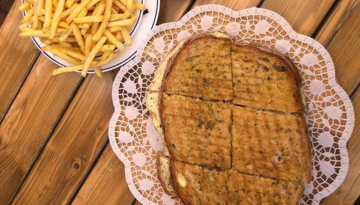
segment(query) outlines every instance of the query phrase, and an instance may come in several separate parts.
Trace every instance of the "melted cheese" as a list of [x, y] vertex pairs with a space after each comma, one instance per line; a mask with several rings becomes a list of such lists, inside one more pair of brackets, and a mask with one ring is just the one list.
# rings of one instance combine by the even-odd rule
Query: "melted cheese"
[[187, 183], [187, 182], [184, 176], [180, 173], [178, 173], [177, 176], [177, 180], [180, 186], [182, 187], [186, 187]]

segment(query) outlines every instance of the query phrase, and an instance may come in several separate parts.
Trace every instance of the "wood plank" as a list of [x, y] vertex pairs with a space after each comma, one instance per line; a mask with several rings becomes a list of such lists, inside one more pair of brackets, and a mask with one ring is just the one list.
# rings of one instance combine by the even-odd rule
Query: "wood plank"
[[328, 44], [331, 40], [334, 35], [340, 27], [340, 26], [345, 19], [353, 8], [358, 4], [360, 3], [360, 1], [356, 0], [341, 0], [336, 2], [336, 6], [330, 14], [318, 32], [314, 38], [322, 44], [327, 47]]
[[322, 201], [321, 205], [345, 204], [357, 204], [354, 203], [360, 194], [360, 89], [358, 88], [352, 97], [352, 101], [354, 106], [355, 112], [355, 125], [354, 130], [352, 136], [348, 142], [348, 147], [350, 162], [349, 166], [349, 170], [345, 179], [342, 185], [331, 195]]
[[40, 53], [30, 38], [23, 38], [19, 37], [20, 30], [19, 29], [20, 22], [22, 18], [22, 15], [18, 8], [20, 5], [21, 1], [16, 1], [15, 3], [0, 29], [0, 71], [0, 80], [1, 84], [0, 89], [0, 124], [5, 114], [12, 102], [26, 77], [26, 76], [29, 71], [30, 67], [39, 54]]
[[2, 12], [6, 14], [9, 12], [14, 2], [14, 0], [1, 0], [0, 3], [0, 12]]
[[319, 25], [331, 7], [335, 0], [329, 0], [325, 1], [319, 0], [305, 0], [301, 1], [297, 0], [290, 0], [286, 1], [280, 0], [265, 0], [261, 7], [264, 8], [269, 9], [278, 13], [282, 15], [289, 22], [293, 29], [299, 33], [311, 36]]
[[184, 14], [184, 12], [186, 12], [191, 4], [194, 0], [162, 0], [160, 6], [160, 11], [158, 20], [157, 24], [160, 24], [175, 21], [179, 20]]
[[71, 73], [54, 77], [51, 76], [52, 70], [57, 66], [42, 55], [29, 75], [0, 127], [0, 204], [7, 204], [19, 187], [24, 179], [33, 163], [34, 159], [36, 159], [44, 144], [53, 130], [69, 102], [81, 79], [77, 73]]
[[217, 0], [196, 0], [192, 7], [193, 8], [196, 6], [207, 4], [216, 4], [223, 5], [230, 8], [234, 10], [239, 10], [256, 6], [260, 4], [261, 0], [243, 0], [239, 2], [239, 1], [218, 0]]
[[84, 184], [72, 204], [95, 204], [108, 204], [106, 205], [115, 204], [130, 204], [133, 202], [134, 198], [129, 189], [125, 178], [124, 167], [123, 163], [119, 160], [115, 154], [114, 154], [110, 145], [108, 145], [105, 150], [102, 154], [94, 168]]
[[135, 201], [133, 205], [142, 205], [139, 201]]
[[360, 75], [359, 68], [360, 54], [359, 50], [360, 44], [360, 35], [358, 34], [360, 27], [360, 15], [359, 8], [360, 4], [358, 4], [352, 8], [347, 18], [343, 23], [338, 31], [330, 43], [327, 49], [332, 57], [335, 65], [336, 72], [336, 76], [339, 83], [345, 90], [350, 96], [353, 93], [360, 82]]
[[41, 155], [17, 195], [14, 201], [15, 204], [63, 204], [68, 203], [76, 191], [78, 187], [99, 155], [107, 140], [107, 132], [109, 120], [113, 112], [111, 93], [112, 82], [118, 70], [114, 70], [103, 74], [103, 78], [99, 78], [94, 75], [90, 75], [85, 79], [76, 95], [71, 103]]
[[[14, 203], [19, 204], [29, 203], [32, 204], [56, 204], [69, 203], [76, 193], [106, 144], [108, 124], [113, 112], [113, 107], [111, 99], [111, 91], [113, 80], [118, 71], [118, 70], [105, 73], [102, 79], [92, 75], [87, 77], [80, 88], [60, 122], [37, 162], [15, 198]], [[96, 192], [102, 193], [101, 198], [102, 202], [109, 196], [99, 188], [107, 186], [110, 179], [115, 186], [123, 179], [114, 177], [111, 172], [103, 173], [104, 169], [97, 169], [91, 172], [90, 178], [99, 182]], [[115, 195], [121, 195], [122, 191], [128, 187], [126, 183], [123, 188], [118, 186], [113, 191]], [[79, 192], [79, 196], [92, 196], [82, 192], [93, 188], [85, 186]], [[120, 170], [115, 163], [111, 163], [109, 169]], [[92, 186], [94, 181], [86, 181], [84, 185]], [[82, 199], [82, 201], [88, 201], [87, 197]], [[185, 12], [177, 9], [177, 12], [183, 13]], [[102, 179], [96, 178], [103, 175]], [[175, 12], [173, 17], [177, 16]], [[81, 200], [76, 197], [75, 200]]]

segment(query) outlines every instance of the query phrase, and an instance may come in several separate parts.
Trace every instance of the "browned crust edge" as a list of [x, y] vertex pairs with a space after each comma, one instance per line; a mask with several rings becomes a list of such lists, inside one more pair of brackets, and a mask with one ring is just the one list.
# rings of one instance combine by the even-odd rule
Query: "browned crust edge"
[[302, 124], [304, 125], [302, 128], [304, 131], [306, 135], [307, 136], [302, 138], [302, 142], [304, 146], [303, 149], [305, 149], [304, 152], [305, 157], [306, 161], [303, 165], [307, 167], [304, 167], [303, 180], [304, 183], [309, 183], [311, 182], [313, 178], [312, 173], [312, 161], [311, 144], [308, 130], [307, 121], [304, 113], [300, 115], [301, 120], [305, 123]]
[[301, 86], [301, 77], [299, 71], [292, 61], [286, 56], [276, 51], [266, 47], [260, 45], [255, 43], [251, 43], [243, 42], [240, 41], [236, 42], [232, 41], [232, 45], [238, 46], [242, 46], [249, 47], [253, 49], [259, 50], [260, 52], [264, 52], [272, 56], [272, 57], [279, 58], [279, 60], [282, 60], [285, 64], [289, 65], [290, 68], [295, 79], [297, 96], [301, 97], [299, 98], [301, 99], [297, 99], [300, 103], [302, 108], [296, 112], [299, 113], [303, 113], [305, 110], [305, 106], [301, 98], [302, 96], [300, 88]]
[[169, 73], [173, 67], [174, 64], [178, 54], [182, 51], [184, 47], [185, 47], [190, 43], [198, 39], [205, 37], [209, 37], [215, 39], [228, 39], [232, 42], [231, 38], [229, 37], [217, 37], [210, 33], [203, 33], [191, 37], [185, 40], [185, 41], [181, 47], [179, 49], [169, 60], [166, 67], [163, 78], [163, 82], [161, 86], [160, 92], [163, 92], [165, 85], [166, 82], [167, 84], [167, 77]]
[[180, 197], [181, 203], [182, 201], [184, 205], [192, 205], [187, 201], [185, 200], [182, 195], [178, 193], [180, 193], [179, 186], [176, 179], [177, 179], [176, 173], [177, 175], [177, 169], [175, 165], [175, 161], [171, 159], [170, 160], [170, 173], [172, 182], [175, 190], [178, 194], [179, 199]]
[[303, 193], [305, 189], [303, 184], [299, 184], [298, 187], [297, 191], [294, 195], [294, 201], [293, 205], [297, 205], [300, 201], [303, 195]]
[[[175, 193], [170, 192], [167, 188], [166, 184], [167, 183], [163, 181], [161, 175], [161, 171], [162, 171], [160, 162], [160, 158], [162, 157], [166, 157], [163, 153], [159, 152], [157, 152], [156, 155], [156, 164], [157, 172], [157, 176], [159, 180], [161, 185], [163, 188], [165, 192], [166, 193], [171, 196], [175, 198], [178, 198], [178, 195]], [[173, 186], [172, 179], [171, 181], [171, 182]]]
[[[275, 51], [254, 43], [235, 42], [229, 37], [217, 37], [211, 34], [207, 33], [203, 33], [186, 39], [184, 43], [174, 55], [170, 58], [168, 62], [163, 76], [162, 83], [159, 93], [159, 109], [160, 119], [163, 119], [163, 108], [162, 110], [163, 99], [162, 95], [167, 95], [163, 91], [165, 83], [167, 82], [167, 77], [172, 68], [176, 58], [180, 51], [188, 44], [193, 41], [206, 36], [214, 38], [225, 38], [231, 40], [231, 45], [235, 45], [246, 46], [257, 49], [260, 51], [265, 52], [275, 57], [280, 57], [291, 69], [295, 79], [297, 89], [297, 93], [300, 98], [302, 95], [300, 90], [301, 82], [301, 77], [298, 70], [292, 61], [286, 56], [279, 53]], [[307, 160], [309, 164], [304, 174], [304, 178], [303, 183], [310, 183], [313, 177], [311, 170], [311, 154], [310, 141], [307, 126], [307, 122], [304, 113], [306, 107], [305, 106], [302, 99], [296, 99], [302, 104], [302, 108], [299, 112], [304, 123], [304, 129], [307, 136], [303, 140], [306, 150], [305, 152]], [[179, 185], [176, 180], [176, 173], [177, 173], [174, 161], [171, 156], [174, 154], [169, 150], [170, 158], [170, 171], [171, 181], [176, 192], [179, 193]], [[299, 188], [294, 196], [297, 202], [300, 201], [304, 191], [304, 185], [300, 183]], [[166, 193], [172, 196], [166, 189], [166, 186], [159, 176], [158, 177], [160, 182], [164, 189]], [[166, 146], [165, 124], [162, 124], [162, 127], [164, 135], [164, 146]], [[179, 194], [177, 196], [185, 205], [189, 205], [189, 203], [183, 199], [183, 197]], [[160, 161], [157, 154], [156, 164], [159, 171]]]

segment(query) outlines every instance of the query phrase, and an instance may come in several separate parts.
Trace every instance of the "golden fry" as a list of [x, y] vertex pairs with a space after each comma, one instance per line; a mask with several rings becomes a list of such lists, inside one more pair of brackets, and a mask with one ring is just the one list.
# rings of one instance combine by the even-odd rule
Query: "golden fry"
[[80, 13], [86, 6], [88, 4], [90, 0], [83, 0], [70, 14], [67, 18], [66, 21], [67, 23], [71, 23], [74, 18], [77, 17]]
[[86, 36], [85, 39], [85, 55], [89, 55], [90, 51], [92, 47], [92, 34], [90, 34]]
[[124, 12], [128, 10], [126, 6], [118, 0], [114, 0], [114, 2], [113, 2], [115, 6], [116, 6], [122, 10]]
[[104, 52], [113, 51], [115, 49], [115, 45], [103, 45], [100, 50], [100, 52]]
[[73, 22], [76, 23], [85, 23], [100, 22], [104, 20], [104, 16], [88, 16], [86, 17], [79, 17], [75, 18]]
[[40, 16], [41, 15], [41, 11], [43, 8], [44, 4], [44, 0], [37, 0], [37, 15]]
[[29, 7], [30, 9], [30, 3], [26, 2], [20, 6], [19, 9], [22, 13], [23, 12], [27, 10]]
[[68, 39], [68, 37], [72, 32], [72, 25], [74, 24], [70, 25], [70, 27], [66, 32], [61, 35], [60, 34], [59, 41], [64, 41], [67, 37]]
[[86, 5], [86, 9], [88, 9], [88, 10], [93, 6], [99, 2], [101, 0], [92, 0]]
[[116, 52], [111, 53], [106, 59], [95, 64], [96, 67], [100, 67], [111, 61], [118, 53], [118, 51], [114, 51]]
[[55, 35], [56, 30], [58, 26], [58, 24], [60, 21], [61, 12], [62, 12], [64, 8], [65, 0], [59, 0], [58, 4], [56, 8], [56, 10], [54, 14], [53, 18], [51, 22], [51, 27], [50, 34], [49, 38], [52, 39]]
[[76, 3], [71, 6], [71, 7], [64, 11], [61, 15], [61, 19], [62, 19], [68, 16], [69, 14], [70, 16], [70, 13], [80, 4]]
[[63, 41], [61, 41], [57, 42], [65, 47], [70, 48], [72, 47], [71, 43], [70, 43]]
[[24, 15], [24, 19], [20, 22], [23, 23], [24, 23], [28, 21], [33, 17], [34, 13], [34, 8], [32, 8], [28, 11], [30, 12], [27, 12], [25, 16]]
[[126, 45], [130, 46], [132, 45], [132, 41], [128, 31], [127, 29], [123, 27], [121, 31], [120, 31], [124, 40], [126, 44]]
[[102, 77], [102, 73], [100, 68], [96, 67], [95, 69], [94, 67], [94, 71], [96, 75], [96, 76], [101, 78]]
[[72, 24], [71, 27], [72, 30], [77, 41], [81, 51], [84, 53], [85, 51], [85, 46], [83, 38], [81, 34], [77, 25], [76, 24]]
[[109, 57], [109, 55], [113, 52], [111, 51], [106, 51], [108, 52], [104, 52], [102, 55], [100, 60], [104, 60]]
[[74, 0], [67, 0], [66, 2], [66, 6], [67, 8], [71, 8], [72, 6], [75, 2]]
[[69, 29], [70, 25], [65, 22], [61, 21], [60, 21], [58, 25], [60, 27], [64, 28]]
[[76, 59], [83, 61], [85, 61], [86, 57], [87, 56], [83, 55], [80, 51], [78, 51], [68, 48], [62, 47], [64, 48], [59, 47], [58, 49], [68, 55]]
[[41, 30], [32, 30], [34, 31], [29, 31], [20, 33], [20, 36], [25, 37], [25, 36], [30, 37], [30, 36], [43, 37], [48, 37], [48, 34], [46, 34]]
[[56, 75], [61, 73], [70, 72], [77, 71], [82, 69], [83, 65], [79, 65], [77, 66], [61, 67], [54, 70], [53, 69], [52, 75]]
[[126, 5], [128, 9], [131, 9], [133, 6], [133, 0], [128, 0], [127, 3], [127, 5]]
[[100, 39], [91, 51], [87, 57], [85, 61], [83, 69], [81, 73], [82, 76], [85, 77], [86, 77], [87, 72], [92, 62], [96, 55], [100, 50], [100, 49], [105, 42], [106, 42], [107, 38], [103, 36]]
[[106, 0], [106, 3], [104, 15], [104, 19], [101, 23], [98, 30], [96, 32], [93, 37], [93, 41], [95, 41], [95, 42], [99, 40], [103, 34], [103, 33], [107, 26], [110, 19], [111, 11], [113, 0]]
[[144, 10], [146, 9], [146, 5], [144, 4], [138, 3], [134, 3], [134, 7], [135, 9]]
[[52, 15], [52, 0], [45, 0], [45, 15], [44, 28], [49, 28], [50, 26]]
[[56, 48], [55, 48], [51, 50], [54, 55], [58, 56], [63, 59], [69, 62], [70, 63], [75, 64], [73, 65], [78, 65], [83, 64], [78, 60], [77, 60], [74, 58], [67, 55], [58, 49]]
[[109, 27], [118, 26], [126, 26], [131, 25], [133, 24], [133, 20], [131, 19], [126, 19], [117, 21], [109, 22], [107, 26]]
[[113, 26], [115, 27], [110, 27], [108, 30], [113, 33], [117, 31], [120, 31], [122, 29], [121, 26]]
[[124, 48], [125, 49], [123, 44], [119, 41], [116, 38], [111, 32], [106, 29], [105, 28], [104, 34], [108, 39], [111, 43], [112, 43], [122, 52], [124, 52]]

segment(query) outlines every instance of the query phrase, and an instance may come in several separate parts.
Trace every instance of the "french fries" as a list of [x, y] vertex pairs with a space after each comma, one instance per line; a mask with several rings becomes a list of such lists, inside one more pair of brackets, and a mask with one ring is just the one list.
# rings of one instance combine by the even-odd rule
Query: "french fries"
[[125, 48], [124, 44], [130, 46], [132, 42], [129, 32], [129, 30], [136, 21], [137, 16], [133, 14], [133, 10], [142, 10], [146, 9], [145, 4], [134, 3], [133, 0], [27, 0], [18, 8], [22, 12], [26, 12], [26, 14], [21, 22], [20, 28], [22, 37], [39, 37], [42, 42], [46, 44], [41, 50], [46, 51], [51, 51], [55, 55], [74, 65], [72, 66], [58, 68], [53, 71], [53, 75], [81, 70], [81, 75], [86, 77], [88, 70], [93, 70], [98, 77], [102, 76], [100, 67], [111, 61], [119, 52], [124, 52]]

